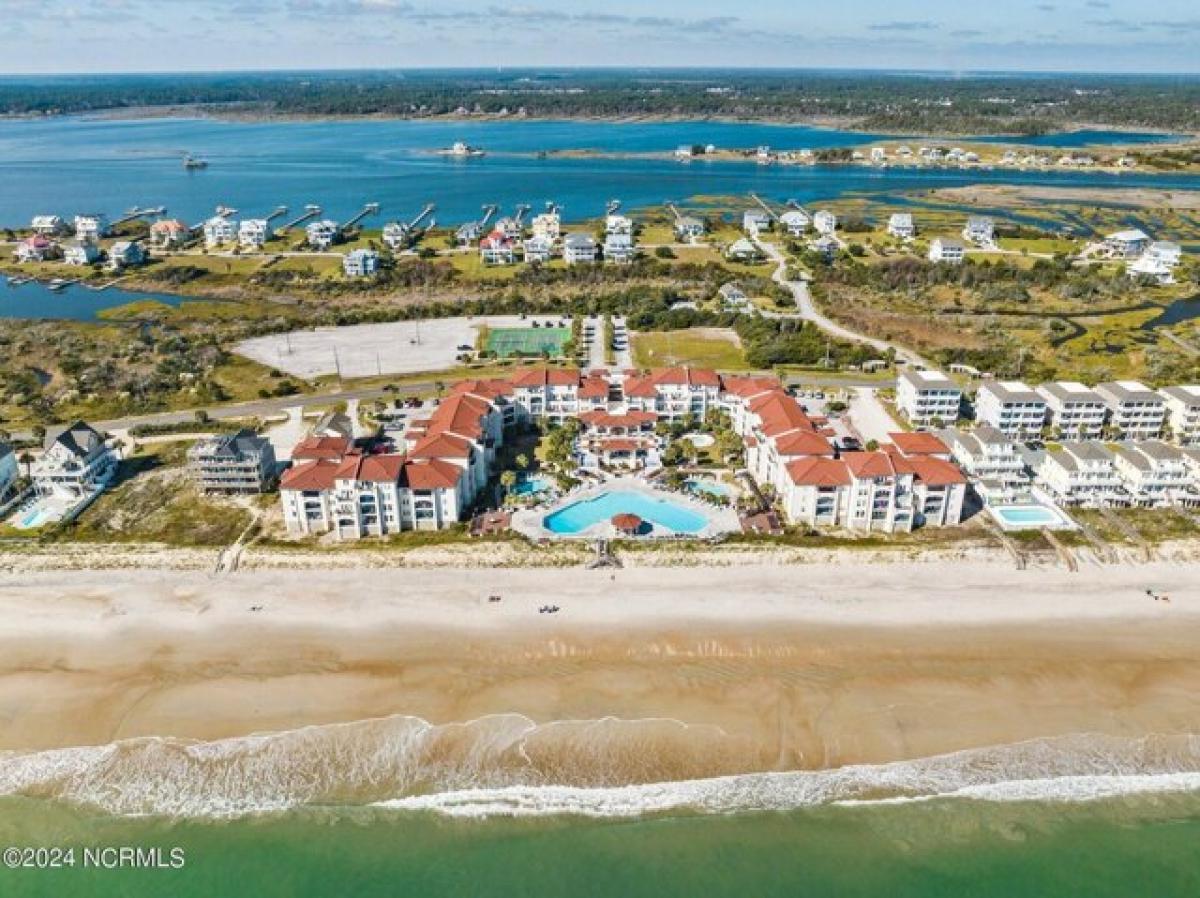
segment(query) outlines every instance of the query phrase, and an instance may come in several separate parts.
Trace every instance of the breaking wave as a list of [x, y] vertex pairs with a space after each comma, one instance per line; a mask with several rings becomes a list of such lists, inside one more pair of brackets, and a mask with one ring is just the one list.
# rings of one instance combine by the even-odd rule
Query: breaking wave
[[471, 817], [568, 815], [627, 817], [666, 812], [724, 813], [789, 809], [818, 805], [965, 799], [999, 802], [1026, 801], [1078, 802], [1138, 794], [1200, 792], [1200, 736], [1150, 736], [1138, 739], [1088, 735], [1053, 738], [951, 753], [922, 759], [812, 771], [736, 772], [754, 768], [757, 750], [715, 728], [690, 726], [674, 720], [623, 720], [565, 721], [539, 725], [519, 715], [499, 715], [459, 724], [435, 725], [414, 717], [393, 717], [206, 742], [169, 738], [137, 738], [102, 746], [0, 754], [0, 795], [63, 801], [119, 815], [227, 817], [308, 807], [365, 807]]

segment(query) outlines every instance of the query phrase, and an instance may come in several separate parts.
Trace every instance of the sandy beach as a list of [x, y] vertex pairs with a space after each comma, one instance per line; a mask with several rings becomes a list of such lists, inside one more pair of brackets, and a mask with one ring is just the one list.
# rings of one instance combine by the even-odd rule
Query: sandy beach
[[[479, 722], [524, 720], [523, 758], [555, 781], [650, 781], [759, 770], [818, 768], [861, 762], [876, 763], [1063, 734], [1092, 733], [1120, 736], [1193, 732], [1200, 717], [1200, 566], [1174, 562], [1129, 567], [1015, 571], [1008, 563], [962, 562], [623, 570], [471, 570], [257, 571], [230, 576], [144, 571], [7, 575], [0, 580], [0, 749], [23, 751], [105, 743], [145, 736], [208, 740], [405, 715], [439, 729], [439, 750], [460, 755], [469, 741], [497, 737]], [[547, 602], [562, 606], [554, 616], [537, 612]], [[1170, 596], [1169, 603], [1146, 596], [1147, 587]]]

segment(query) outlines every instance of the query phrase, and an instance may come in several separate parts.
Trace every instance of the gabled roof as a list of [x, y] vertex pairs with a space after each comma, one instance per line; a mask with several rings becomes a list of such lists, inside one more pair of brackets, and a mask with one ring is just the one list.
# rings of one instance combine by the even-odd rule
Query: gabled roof
[[398, 482], [401, 468], [405, 461], [405, 456], [397, 454], [387, 454], [375, 455], [355, 453], [345, 458], [335, 472], [334, 479], [358, 482]]
[[958, 466], [947, 460], [930, 456], [904, 456], [892, 455], [892, 461], [898, 473], [909, 472], [923, 483], [930, 486], [939, 486], [964, 484], [968, 481]]
[[46, 448], [56, 444], [61, 445], [74, 455], [80, 457], [85, 457], [104, 444], [104, 439], [99, 432], [82, 420], [77, 420], [50, 438]]
[[449, 433], [441, 433], [428, 436], [417, 443], [410, 452], [409, 456], [414, 459], [449, 458], [469, 458], [474, 448], [470, 441], [462, 437]]
[[897, 472], [892, 456], [885, 452], [880, 451], [870, 452], [846, 452], [841, 457], [852, 474], [859, 479], [894, 476]]
[[831, 443], [825, 438], [814, 432], [805, 430], [796, 430], [778, 436], [774, 441], [777, 452], [781, 455], [788, 456], [835, 456], [835, 451]]
[[580, 376], [578, 369], [535, 368], [518, 372], [512, 377], [511, 382], [514, 387], [570, 386], [579, 384]]
[[887, 434], [893, 445], [906, 455], [922, 455], [927, 456], [950, 455], [950, 448], [934, 434], [927, 432], [899, 432]]
[[307, 462], [289, 469], [285, 471], [280, 480], [280, 490], [313, 491], [333, 489], [336, 472], [340, 466], [340, 462], [332, 460], [321, 459]]
[[579, 398], [607, 398], [609, 391], [609, 386], [608, 382], [603, 376], [593, 376], [584, 377], [581, 383], [578, 394]]
[[449, 432], [475, 438], [481, 437], [484, 431], [483, 420], [491, 409], [490, 402], [479, 397], [460, 393], [451, 396], [441, 403], [429, 420], [429, 433]]
[[503, 379], [476, 379], [457, 382], [451, 387], [451, 392], [455, 394], [468, 394], [490, 399], [512, 394], [513, 386], [511, 382]]
[[730, 375], [722, 378], [724, 392], [746, 399], [768, 392], [782, 389], [779, 379], [773, 376], [746, 376]]
[[293, 460], [340, 459], [348, 453], [353, 442], [346, 437], [322, 436], [309, 436], [296, 445], [292, 451], [291, 456]]
[[435, 458], [426, 460], [410, 461], [404, 465], [400, 474], [400, 485], [413, 489], [445, 489], [457, 487], [464, 470], [449, 462]]
[[766, 436], [771, 437], [796, 429], [815, 430], [811, 420], [796, 401], [784, 391], [777, 390], [758, 397], [752, 400], [748, 408], [760, 418], [762, 431]]

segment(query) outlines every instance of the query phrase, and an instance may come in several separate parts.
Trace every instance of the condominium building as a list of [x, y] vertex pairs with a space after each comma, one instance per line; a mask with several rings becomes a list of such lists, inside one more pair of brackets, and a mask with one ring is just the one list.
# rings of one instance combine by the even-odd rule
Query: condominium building
[[1070, 441], [1049, 447], [1041, 460], [1037, 473], [1037, 481], [1059, 502], [1066, 505], [1079, 505], [1089, 507], [1103, 507], [1129, 504], [1128, 494], [1116, 469], [1114, 453], [1101, 443], [1093, 441]]
[[1118, 381], [1099, 384], [1095, 388], [1109, 410], [1108, 426], [1112, 434], [1120, 439], [1133, 440], [1155, 439], [1161, 436], [1166, 418], [1166, 403], [1162, 396], [1138, 381]]
[[1046, 421], [1060, 438], [1080, 440], [1097, 439], [1101, 437], [1108, 411], [1105, 401], [1096, 391], [1078, 382], [1062, 381], [1043, 384], [1035, 389], [1046, 403], [1047, 413]]
[[932, 370], [905, 370], [898, 375], [896, 389], [896, 405], [901, 414], [913, 425], [922, 427], [951, 425], [958, 420], [962, 396], [962, 390], [955, 382], [940, 372]]
[[984, 425], [967, 432], [951, 429], [938, 430], [936, 435], [950, 448], [954, 461], [965, 471], [975, 484], [975, 488], [985, 500], [998, 502], [1009, 501], [1022, 495], [1028, 491], [1031, 479], [1017, 441], [993, 427]]
[[188, 464], [193, 477], [200, 489], [209, 492], [253, 493], [266, 491], [275, 480], [276, 460], [272, 443], [248, 428], [233, 433], [220, 435], [198, 441], [188, 452]]
[[1039, 436], [1045, 423], [1047, 408], [1046, 402], [1040, 395], [1025, 384], [1018, 381], [989, 381], [981, 384], [976, 397], [976, 420], [979, 424], [991, 426], [1007, 435], [1021, 439], [1031, 439]]
[[1179, 449], [1157, 440], [1118, 443], [1113, 449], [1114, 466], [1133, 505], [1139, 507], [1157, 507], [1200, 504], [1200, 490], [1197, 486], [1184, 453]]
[[1200, 385], [1170, 386], [1159, 391], [1164, 401], [1167, 427], [1173, 440], [1180, 445], [1185, 447], [1200, 446]]

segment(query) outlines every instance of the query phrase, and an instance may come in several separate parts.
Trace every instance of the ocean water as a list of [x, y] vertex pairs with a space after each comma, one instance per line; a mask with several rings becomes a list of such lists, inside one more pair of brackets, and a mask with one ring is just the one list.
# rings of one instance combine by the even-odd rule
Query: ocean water
[[[331, 217], [344, 221], [368, 202], [381, 203], [381, 214], [367, 225], [414, 216], [429, 201], [437, 205], [436, 221], [449, 226], [478, 217], [482, 203], [497, 203], [510, 212], [517, 203], [558, 202], [569, 221], [596, 217], [614, 197], [630, 208], [755, 192], [779, 202], [790, 198], [807, 203], [855, 192], [881, 193], [981, 183], [1028, 183], [1079, 186], [1141, 186], [1162, 189], [1189, 189], [1200, 183], [1196, 176], [1053, 171], [1039, 172], [876, 169], [854, 166], [762, 166], [751, 163], [588, 158], [535, 158], [539, 150], [587, 148], [618, 152], [671, 152], [680, 144], [702, 143], [746, 147], [767, 144], [782, 150], [860, 144], [873, 136], [810, 127], [709, 122], [662, 123], [528, 122], [461, 123], [388, 121], [247, 123], [192, 119], [116, 121], [82, 118], [0, 122], [0, 226], [23, 226], [34, 214], [102, 211], [114, 218], [132, 206], [168, 208], [170, 214], [194, 222], [210, 216], [217, 205], [231, 206], [247, 217], [266, 215], [281, 204], [296, 210], [315, 202]], [[456, 160], [434, 154], [460, 138], [488, 151], [484, 158]], [[187, 173], [180, 164], [185, 151], [209, 160], [209, 169]]]
[[[437, 726], [402, 717], [206, 743], [145, 739], [92, 748], [0, 755], [0, 846], [75, 848], [74, 867], [0, 869], [0, 895], [9, 896], [508, 896], [947, 896], [1151, 896], [1171, 898], [1200, 894], [1200, 737], [1183, 736], [1128, 739], [1082, 735], [958, 752], [932, 758], [823, 771], [757, 772], [662, 781], [642, 766], [648, 749], [697, 765], [714, 734], [663, 721], [597, 721], [542, 725], [504, 715], [460, 725]], [[84, 848], [159, 849], [164, 860], [182, 856], [182, 868], [85, 867]]]

